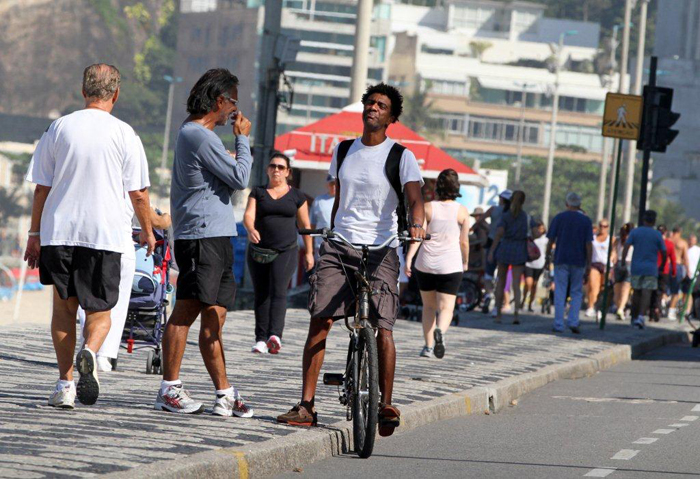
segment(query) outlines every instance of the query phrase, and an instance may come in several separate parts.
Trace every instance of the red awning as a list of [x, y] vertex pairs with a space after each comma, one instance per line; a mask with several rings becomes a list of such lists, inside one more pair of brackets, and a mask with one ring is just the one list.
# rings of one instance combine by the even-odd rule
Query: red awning
[[[293, 150], [294, 168], [327, 171], [330, 165], [333, 149], [340, 141], [361, 136], [363, 127], [360, 105], [356, 104], [348, 107], [339, 113], [333, 114], [316, 122], [276, 137], [275, 149], [288, 152]], [[488, 181], [468, 166], [458, 161], [400, 122], [389, 126], [387, 133], [389, 137], [405, 146], [414, 153], [425, 178], [434, 179], [443, 169], [452, 168], [457, 172], [461, 183], [467, 185], [488, 186]]]

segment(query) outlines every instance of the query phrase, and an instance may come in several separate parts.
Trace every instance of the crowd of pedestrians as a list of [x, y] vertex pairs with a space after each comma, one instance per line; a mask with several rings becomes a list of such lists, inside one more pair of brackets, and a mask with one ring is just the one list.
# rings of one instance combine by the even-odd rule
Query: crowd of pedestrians
[[[613, 239], [607, 219], [594, 224], [581, 208], [582, 198], [573, 191], [567, 194], [563, 210], [547, 226], [528, 212], [525, 191], [502, 190], [496, 206], [471, 212], [460, 202], [460, 176], [452, 169], [441, 171], [435, 183], [434, 200], [423, 204], [423, 177], [413, 152], [386, 136], [387, 128], [401, 116], [403, 99], [398, 89], [381, 83], [368, 88], [363, 98], [363, 134], [335, 146], [324, 193], [312, 202], [292, 184], [292, 162], [283, 152], [273, 152], [267, 165], [267, 185], [251, 188], [243, 219], [249, 242], [246, 258], [254, 293], [255, 336], [252, 353], [275, 355], [282, 351], [288, 288], [303, 251], [303, 269], [310, 275], [308, 304], [311, 320], [303, 353], [301, 400], [277, 420], [291, 425], [316, 425], [315, 391], [325, 352], [326, 338], [334, 322], [352, 313], [356, 302], [350, 279], [360, 267], [358, 254], [346, 244], [298, 235], [300, 228], [331, 228], [353, 244], [379, 244], [404, 227], [416, 241], [408, 243], [402, 272], [397, 241], [368, 255], [371, 280], [371, 321], [377, 332], [381, 399], [379, 433], [388, 437], [400, 422], [400, 411], [392, 402], [396, 357], [393, 330], [400, 299], [398, 287], [400, 272], [416, 281], [421, 298], [424, 345], [420, 357], [444, 359], [448, 332], [466, 272], [483, 272], [484, 305], [494, 298], [493, 316], [498, 324], [509, 311], [514, 325], [522, 324], [521, 310], [533, 311], [541, 276], [553, 274], [554, 332], [581, 334], [579, 317], [584, 298], [589, 318], [601, 310], [601, 290], [613, 282], [613, 306], [621, 320], [633, 289], [631, 324], [643, 329], [646, 315], [657, 321], [668, 304], [668, 318], [675, 319], [679, 302], [692, 293], [689, 286], [700, 259], [700, 247], [694, 234], [686, 243], [679, 228], [656, 227], [656, 212], [646, 210], [642, 227], [626, 223]], [[110, 360], [116, 358], [126, 317], [135, 264], [132, 221], [140, 226], [138, 242], [151, 254], [155, 246], [154, 228], [169, 228], [171, 218], [150, 208], [147, 156], [134, 129], [110, 114], [120, 95], [120, 72], [112, 65], [96, 64], [85, 68], [82, 89], [86, 108], [55, 120], [40, 139], [25, 178], [35, 186], [31, 224], [25, 255], [30, 267], [39, 267], [41, 283], [55, 286], [51, 330], [60, 375], [48, 403], [58, 408], [73, 408], [76, 400], [93, 405], [101, 394], [98, 373], [111, 370]], [[236, 294], [232, 237], [237, 235], [231, 195], [248, 188], [253, 160], [249, 140], [251, 122], [237, 109], [239, 79], [225, 68], [208, 70], [191, 89], [187, 102], [188, 116], [179, 129], [175, 149], [170, 197], [175, 260], [179, 269], [175, 306], [162, 335], [162, 379], [153, 408], [183, 414], [204, 412], [204, 405], [185, 390], [180, 373], [190, 327], [200, 317], [199, 350], [214, 387], [213, 415], [251, 417], [254, 411], [227, 377], [223, 331], [227, 311], [233, 310]], [[236, 150], [230, 153], [213, 129], [230, 124]], [[80, 315], [82, 335], [76, 359], [76, 315]], [[392, 182], [389, 164], [396, 164], [396, 184]], [[73, 378], [74, 363], [80, 375], [76, 388]], [[409, 212], [402, 219], [404, 199]]]

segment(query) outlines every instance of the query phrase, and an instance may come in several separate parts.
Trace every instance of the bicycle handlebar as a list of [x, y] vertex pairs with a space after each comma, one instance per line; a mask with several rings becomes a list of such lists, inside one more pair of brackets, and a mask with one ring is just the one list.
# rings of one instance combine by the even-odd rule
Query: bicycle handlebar
[[[338, 240], [356, 251], [361, 251], [363, 246], [364, 245], [355, 245], [350, 242], [341, 234], [324, 227], [323, 229], [300, 229], [299, 232], [302, 235], [308, 235], [314, 237], [319, 237], [330, 240]], [[410, 241], [423, 241], [423, 239], [413, 238], [408, 235], [408, 231], [401, 234], [393, 234], [384, 242], [378, 245], [371, 245], [367, 246], [369, 251], [373, 251], [381, 249], [387, 246], [396, 239], [401, 242]], [[425, 240], [430, 240], [430, 235], [426, 235]]]

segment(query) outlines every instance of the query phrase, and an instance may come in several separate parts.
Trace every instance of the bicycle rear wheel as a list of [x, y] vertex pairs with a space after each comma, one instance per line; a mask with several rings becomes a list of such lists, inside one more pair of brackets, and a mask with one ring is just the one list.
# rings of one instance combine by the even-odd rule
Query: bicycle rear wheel
[[372, 455], [377, 430], [379, 401], [377, 345], [373, 330], [369, 328], [364, 328], [359, 331], [358, 346], [353, 358], [353, 383], [354, 391], [352, 407], [353, 411], [353, 435], [355, 451], [361, 458], [368, 458]]

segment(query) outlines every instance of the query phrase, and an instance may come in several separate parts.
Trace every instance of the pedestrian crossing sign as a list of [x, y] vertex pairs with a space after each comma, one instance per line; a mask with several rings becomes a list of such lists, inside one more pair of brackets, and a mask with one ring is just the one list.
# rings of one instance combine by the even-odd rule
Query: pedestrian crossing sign
[[632, 140], [637, 140], [639, 137], [642, 114], [643, 97], [635, 95], [628, 95], [613, 93], [607, 93], [604, 112], [602, 132], [602, 136]]

